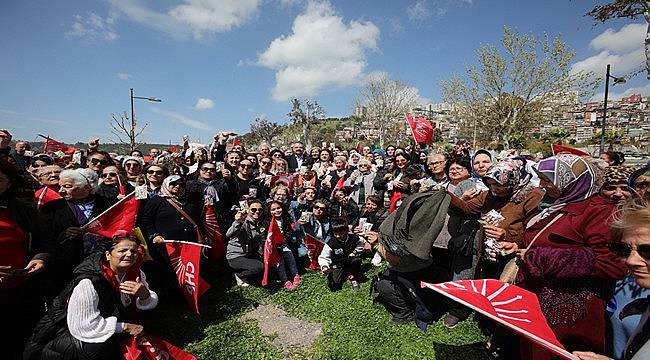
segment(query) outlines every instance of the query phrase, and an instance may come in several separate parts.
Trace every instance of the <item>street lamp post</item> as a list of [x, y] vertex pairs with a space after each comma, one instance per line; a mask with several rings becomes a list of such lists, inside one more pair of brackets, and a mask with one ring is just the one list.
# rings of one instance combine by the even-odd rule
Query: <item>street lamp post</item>
[[615, 77], [610, 74], [610, 64], [607, 65], [605, 84], [604, 104], [603, 111], [603, 117], [601, 125], [601, 135], [600, 142], [599, 155], [602, 155], [604, 153], [605, 141], [605, 133], [606, 127], [608, 99], [609, 80], [611, 77], [614, 81], [614, 85], [619, 84], [625, 83], [626, 79], [622, 77]]
[[134, 96], [134, 89], [130, 87], [130, 92], [131, 112], [131, 125], [132, 123], [131, 129], [135, 129], [136, 124], [135, 120], [134, 109], [134, 99], [141, 99], [149, 101], [158, 102], [159, 102], [163, 101], [159, 98], [153, 97], [144, 97]]

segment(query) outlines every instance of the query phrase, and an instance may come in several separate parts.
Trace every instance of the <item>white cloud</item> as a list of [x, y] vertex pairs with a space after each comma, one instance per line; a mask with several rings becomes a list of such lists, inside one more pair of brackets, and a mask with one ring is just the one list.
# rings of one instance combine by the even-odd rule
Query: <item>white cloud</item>
[[643, 40], [645, 35], [645, 25], [639, 24], [629, 24], [617, 31], [610, 29], [606, 30], [597, 36], [590, 42], [590, 46], [595, 49], [600, 51], [599, 53], [583, 60], [579, 61], [572, 65], [572, 71], [577, 72], [583, 70], [588, 71], [592, 71], [597, 77], [604, 78], [607, 64], [611, 64], [612, 72], [618, 76], [622, 76], [626, 73], [639, 69], [645, 62], [644, 44]]
[[227, 32], [246, 23], [257, 14], [260, 0], [183, 0], [183, 3], [170, 8], [165, 12], [152, 9], [143, 4], [142, 1], [130, 0], [110, 0], [115, 9], [123, 13], [129, 18], [134, 21], [177, 37], [184, 37], [191, 34], [193, 38], [199, 39], [208, 34]]
[[111, 41], [117, 39], [118, 35], [114, 28], [115, 18], [111, 15], [104, 18], [92, 12], [90, 12], [86, 17], [79, 15], [74, 15], [74, 21], [70, 30], [65, 34], [68, 36], [82, 38], [91, 41], [102, 40]]
[[395, 18], [390, 18], [388, 21], [391, 32], [390, 35], [395, 35], [399, 34], [403, 31], [403, 27], [399, 19]]
[[366, 65], [365, 50], [376, 49], [380, 31], [372, 22], [351, 21], [348, 25], [344, 23], [342, 17], [338, 16], [330, 3], [313, 1], [308, 3], [303, 13], [297, 16], [294, 21], [291, 35], [281, 36], [272, 41], [268, 48], [258, 56], [258, 64], [265, 67], [276, 70], [276, 84], [272, 91], [272, 98], [277, 101], [284, 101], [293, 97], [310, 96], [329, 86], [347, 86], [356, 84]]
[[[647, 84], [643, 86], [629, 88], [623, 91], [617, 91], [617, 86], [613, 88], [610, 84], [610, 89], [608, 95], [608, 100], [619, 100], [624, 97], [627, 97], [634, 94], [640, 94], [643, 96], [650, 96], [650, 84]], [[604, 93], [602, 92], [594, 95], [591, 99], [591, 101], [602, 102], [604, 98]]]
[[214, 107], [214, 101], [208, 98], [199, 98], [194, 106], [194, 109], [200, 111], [210, 109]]
[[197, 120], [192, 119], [184, 115], [173, 112], [160, 110], [156, 108], [152, 108], [151, 111], [158, 114], [162, 115], [168, 118], [171, 122], [176, 123], [180, 123], [189, 127], [200, 130], [212, 131], [213, 130], [207, 123]]
[[645, 37], [647, 26], [647, 24], [629, 24], [622, 27], [618, 32], [611, 28], [608, 29], [599, 35], [590, 42], [591, 47], [597, 50], [608, 50], [616, 52], [628, 52], [639, 48], [640, 44], [643, 44]]
[[417, 2], [407, 7], [406, 11], [408, 16], [410, 20], [416, 20], [420, 21], [425, 20], [431, 16], [431, 13], [426, 3], [426, 0], [418, 0]]
[[120, 80], [128, 80], [132, 78], [132, 75], [127, 73], [118, 73], [117, 76]]

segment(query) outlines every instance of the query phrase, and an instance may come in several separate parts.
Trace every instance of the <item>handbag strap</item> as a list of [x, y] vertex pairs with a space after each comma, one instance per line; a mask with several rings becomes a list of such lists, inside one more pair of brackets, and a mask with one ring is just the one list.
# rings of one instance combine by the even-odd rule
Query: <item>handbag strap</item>
[[194, 220], [175, 202], [171, 199], [166, 197], [166, 201], [170, 204], [183, 216], [191, 223], [195, 230], [197, 234], [197, 238], [199, 243], [203, 243], [203, 238], [200, 231], [198, 226]]
[[561, 217], [565, 214], [564, 213], [560, 213], [555, 217], [547, 224], [537, 233], [529, 244], [526, 248], [526, 250], [530, 249], [530, 248], [533, 244], [545, 230], [546, 230]]

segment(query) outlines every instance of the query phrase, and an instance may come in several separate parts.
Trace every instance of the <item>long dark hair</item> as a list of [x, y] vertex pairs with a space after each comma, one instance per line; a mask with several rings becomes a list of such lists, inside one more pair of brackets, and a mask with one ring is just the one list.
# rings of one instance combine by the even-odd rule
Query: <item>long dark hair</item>
[[274, 204], [278, 205], [282, 208], [283, 212], [281, 217], [282, 227], [282, 231], [285, 237], [286, 238], [290, 237], [292, 232], [292, 227], [291, 229], [292, 222], [291, 218], [289, 214], [288, 207], [284, 204], [280, 202], [273, 200], [266, 205], [265, 212], [264, 223], [266, 224], [266, 228], [268, 229], [273, 218], [271, 214], [271, 206]]

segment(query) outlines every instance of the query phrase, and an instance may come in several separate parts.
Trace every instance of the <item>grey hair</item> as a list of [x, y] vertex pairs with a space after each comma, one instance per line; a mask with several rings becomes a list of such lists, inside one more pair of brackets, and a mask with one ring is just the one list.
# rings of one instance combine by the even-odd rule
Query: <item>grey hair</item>
[[63, 170], [59, 176], [59, 178], [64, 178], [72, 180], [75, 184], [83, 186], [88, 186], [92, 189], [92, 193], [95, 193], [98, 189], [98, 176], [96, 172], [91, 169], [87, 168], [82, 168], [78, 169], [73, 169]]

